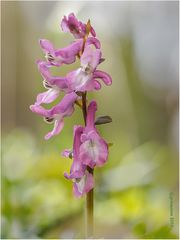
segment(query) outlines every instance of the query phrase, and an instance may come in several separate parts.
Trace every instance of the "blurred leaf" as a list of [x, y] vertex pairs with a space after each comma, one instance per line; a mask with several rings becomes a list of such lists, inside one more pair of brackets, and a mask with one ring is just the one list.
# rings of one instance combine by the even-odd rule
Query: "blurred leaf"
[[151, 231], [153, 232], [148, 233], [143, 236], [146, 239], [177, 239], [179, 238], [175, 235], [177, 234], [172, 233], [171, 228], [169, 226], [165, 225], [166, 226], [163, 226], [156, 230]]
[[95, 121], [95, 125], [107, 124], [108, 123], [112, 122], [112, 118], [109, 116], [100, 116], [98, 117], [97, 117]]
[[136, 236], [137, 235], [139, 237], [143, 237], [145, 235], [146, 231], [146, 224], [144, 223], [140, 223], [136, 225], [133, 230]]

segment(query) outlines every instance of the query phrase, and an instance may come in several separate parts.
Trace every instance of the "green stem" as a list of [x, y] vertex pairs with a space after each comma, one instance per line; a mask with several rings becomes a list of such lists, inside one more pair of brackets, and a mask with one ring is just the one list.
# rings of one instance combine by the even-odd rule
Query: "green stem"
[[85, 92], [86, 93], [82, 93], [82, 108], [84, 121], [85, 127], [86, 125], [87, 111], [86, 101], [86, 97], [87, 93]]
[[[93, 199], [94, 192], [92, 188], [87, 194], [86, 197], [86, 238], [93, 238], [94, 232], [94, 223], [93, 208], [94, 208]], [[93, 174], [93, 169], [89, 168], [87, 168], [88, 171], [92, 174]]]
[[[94, 193], [92, 188], [86, 195], [86, 211], [85, 215], [86, 233], [86, 238], [93, 238], [94, 232], [94, 225], [93, 210], [94, 206], [93, 201], [93, 197]], [[82, 108], [84, 120], [85, 126], [86, 126], [87, 109], [86, 102], [86, 92], [84, 93], [82, 93]], [[93, 169], [89, 167], [87, 167], [87, 171], [93, 175]]]

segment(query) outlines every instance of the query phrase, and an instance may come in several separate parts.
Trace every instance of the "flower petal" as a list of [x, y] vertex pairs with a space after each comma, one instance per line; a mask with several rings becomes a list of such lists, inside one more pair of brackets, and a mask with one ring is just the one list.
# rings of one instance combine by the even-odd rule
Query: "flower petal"
[[111, 85], [112, 83], [112, 79], [109, 74], [108, 74], [105, 72], [98, 70], [97, 69], [94, 73], [93, 77], [95, 78], [99, 78], [103, 80], [103, 82], [107, 85]]
[[54, 85], [60, 88], [61, 90], [68, 91], [67, 86], [67, 81], [66, 77], [51, 76], [49, 69], [50, 66], [51, 68], [51, 65], [49, 63], [39, 60], [36, 62], [38, 66], [38, 68], [42, 76], [50, 85]]
[[88, 193], [94, 186], [94, 179], [92, 174], [87, 171], [86, 173], [86, 177], [87, 176], [85, 185], [84, 189], [84, 193]]
[[91, 25], [91, 30], [90, 31], [93, 37], [96, 37], [96, 33], [93, 27]]
[[69, 72], [67, 76], [67, 81], [68, 89], [72, 91], [83, 91], [81, 92], [88, 90], [90, 90], [88, 86], [88, 85], [90, 82], [92, 78], [92, 74], [87, 74], [86, 72], [82, 71], [82, 69], [80, 68], [74, 71]]
[[94, 71], [99, 63], [101, 56], [102, 55], [100, 50], [98, 49], [94, 49], [90, 46], [86, 46], [88, 47], [85, 47], [84, 51], [81, 57], [81, 66], [85, 65], [90, 66], [92, 71]]
[[51, 65], [57, 66], [61, 66], [63, 64], [69, 64], [73, 63], [76, 59], [76, 55], [81, 51], [83, 43], [83, 39], [82, 39], [75, 41], [66, 47], [58, 49], [55, 49], [53, 45], [50, 41], [45, 39], [41, 39], [40, 42], [41, 47], [46, 55], [46, 57], [48, 61]]
[[41, 105], [39, 104], [45, 103], [47, 104], [53, 102], [59, 95], [60, 91], [57, 89], [52, 89], [54, 88], [48, 90], [48, 91], [41, 93], [37, 95], [36, 103], [34, 104], [39, 105]]
[[99, 40], [97, 38], [93, 37], [89, 37], [86, 42], [85, 47], [88, 45], [92, 44], [98, 49], [102, 48], [101, 47], [101, 44]]
[[79, 153], [81, 142], [81, 135], [83, 131], [84, 128], [81, 126], [75, 126], [74, 129], [74, 135], [73, 152], [73, 162], [70, 170], [70, 174], [69, 176], [66, 172], [64, 175], [65, 177], [69, 179], [80, 178], [84, 175], [85, 168], [86, 168], [83, 164], [80, 158], [79, 157]]
[[64, 120], [62, 119], [58, 120], [55, 120], [54, 127], [52, 131], [47, 134], [46, 133], [45, 140], [47, 140], [54, 136], [59, 134], [63, 128], [64, 126]]
[[75, 41], [68, 46], [64, 48], [59, 49], [58, 48], [55, 52], [56, 57], [61, 57], [61, 64], [69, 64], [73, 63], [76, 59], [76, 57], [80, 51], [81, 51], [83, 42], [81, 38], [80, 40]]
[[51, 115], [49, 111], [49, 110], [44, 109], [42, 106], [35, 104], [30, 106], [31, 111], [40, 115], [44, 117], [48, 117], [47, 118], [51, 117]]
[[93, 79], [94, 89], [96, 90], [100, 90], [101, 89], [101, 85], [97, 80]]
[[81, 136], [83, 132], [84, 128], [81, 126], [74, 126], [74, 138], [73, 149], [73, 153], [75, 162], [80, 162], [79, 155], [79, 150], [81, 143]]
[[68, 116], [72, 114], [74, 108], [73, 107], [75, 101], [78, 97], [76, 93], [72, 92], [73, 93], [66, 94], [61, 101], [61, 102], [51, 109], [50, 112], [51, 115], [55, 115], [60, 114], [64, 116]]
[[99, 167], [103, 166], [106, 162], [108, 158], [108, 146], [106, 142], [101, 138], [100, 140], [99, 138], [99, 155], [96, 162], [96, 166]]
[[86, 167], [87, 166], [83, 165], [81, 166], [83, 167], [75, 171], [73, 171], [69, 174], [68, 175], [65, 171], [64, 176], [64, 177], [68, 179], [77, 179], [81, 178], [84, 174]]
[[68, 32], [72, 33], [75, 38], [83, 38], [85, 35], [85, 31], [82, 30], [85, 30], [81, 27], [83, 27], [83, 24], [79, 21], [77, 19], [74, 14], [75, 13], [70, 13], [67, 18], [65, 15], [64, 18], [63, 18], [61, 23], [61, 27], [64, 32]]
[[54, 52], [55, 52], [53, 45], [49, 40], [45, 39], [40, 39], [39, 42], [41, 47], [45, 54], [49, 53], [53, 56], [54, 56]]
[[88, 107], [87, 114], [86, 124], [87, 128], [93, 128], [96, 126], [94, 125], [95, 119], [95, 113], [97, 110], [97, 105], [96, 101], [92, 100], [94, 101], [91, 101]]
[[72, 149], [65, 149], [61, 154], [61, 156], [69, 158], [72, 158], [73, 152], [72, 154]]
[[37, 60], [36, 62], [38, 67], [38, 69], [40, 72], [42, 76], [45, 80], [48, 80], [50, 77], [49, 67], [50, 67], [49, 63], [46, 62], [41, 60]]
[[71, 32], [70, 31], [68, 24], [68, 20], [66, 16], [64, 16], [62, 20], [60, 25], [62, 30], [63, 31], [67, 33], [67, 32]]
[[84, 164], [92, 168], [96, 167], [94, 166], [100, 167], [104, 165], [107, 160], [108, 156], [108, 147], [105, 141], [104, 141], [97, 133], [96, 138], [92, 138], [88, 140], [81, 144], [80, 149], [80, 158], [83, 159], [83, 164]]
[[86, 171], [84, 176], [78, 181], [75, 182], [73, 186], [73, 190], [74, 194], [76, 197], [80, 197], [87, 193], [92, 189], [93, 189], [94, 185], [94, 179], [92, 174], [87, 171]]
[[[65, 15], [64, 18], [63, 18], [61, 23], [61, 27], [64, 32], [68, 32], [72, 33], [74, 37], [78, 39], [79, 38], [83, 38], [86, 34], [86, 24], [85, 24], [80, 21], [75, 17], [74, 13], [70, 13], [67, 18]], [[95, 38], [96, 34], [95, 31], [92, 27], [91, 25], [91, 29], [90, 32]]]

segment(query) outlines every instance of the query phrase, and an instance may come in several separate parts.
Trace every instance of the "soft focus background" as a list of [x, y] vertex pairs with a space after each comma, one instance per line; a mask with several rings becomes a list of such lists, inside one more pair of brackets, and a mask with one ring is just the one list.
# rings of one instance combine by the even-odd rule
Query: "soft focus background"
[[[107, 59], [99, 68], [110, 73], [113, 79], [113, 85], [109, 87], [103, 86], [101, 91], [90, 94], [90, 99], [96, 98], [98, 102], [98, 115], [110, 115], [113, 119], [113, 123], [97, 127], [107, 142], [113, 142], [107, 164], [101, 169], [96, 169], [95, 208], [95, 232], [97, 238], [170, 238], [178, 238], [178, 2], [140, 2], [127, 1], [115, 2], [78, 2], [33, 1], [3, 2], [2, 3], [2, 225], [2, 238], [84, 238], [84, 199], [76, 200], [72, 194], [72, 183], [66, 180], [63, 176], [64, 171], [69, 171], [71, 161], [60, 156], [61, 151], [65, 148], [70, 148], [72, 143], [72, 125], [82, 123], [81, 111], [77, 107], [75, 113], [71, 118], [67, 118], [62, 134], [48, 141], [44, 141], [44, 135], [53, 127], [43, 122], [42, 118], [30, 112], [29, 107], [35, 100], [37, 93], [44, 90], [42, 84], [42, 79], [37, 69], [35, 60], [44, 58], [37, 39], [46, 38], [52, 41], [59, 48], [65, 46], [74, 39], [70, 35], [63, 33], [60, 28], [60, 21], [64, 14], [74, 12], [80, 20], [85, 22], [90, 18], [93, 25], [102, 44], [103, 56]], [[63, 76], [71, 68], [66, 66], [55, 72]], [[76, 68], [77, 64], [71, 67]]]

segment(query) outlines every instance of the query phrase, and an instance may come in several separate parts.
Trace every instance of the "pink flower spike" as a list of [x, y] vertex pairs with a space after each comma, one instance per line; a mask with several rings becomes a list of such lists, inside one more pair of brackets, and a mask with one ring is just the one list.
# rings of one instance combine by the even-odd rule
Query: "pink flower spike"
[[[73, 131], [73, 148], [64, 150], [61, 154], [64, 157], [70, 158], [73, 161], [69, 173], [65, 172], [64, 177], [73, 182], [73, 192], [76, 197], [81, 197], [85, 195], [92, 196], [88, 194], [94, 187], [94, 182], [93, 171], [95, 167], [101, 167], [108, 161], [108, 145], [105, 140], [101, 137], [95, 125], [104, 124], [112, 121], [111, 117], [106, 115], [96, 118], [97, 104], [94, 100], [89, 103], [87, 96], [88, 92], [101, 89], [102, 80], [107, 87], [112, 84], [112, 77], [107, 73], [98, 69], [98, 67], [105, 59], [101, 51], [101, 43], [96, 37], [96, 33], [89, 20], [85, 23], [78, 20], [73, 12], [66, 16], [64, 16], [61, 22], [61, 27], [64, 32], [72, 34], [75, 39], [69, 44], [62, 48], [56, 48], [52, 42], [46, 39], [40, 39], [39, 42], [41, 48], [45, 55], [45, 60], [40, 60], [36, 61], [37, 67], [43, 79], [43, 85], [46, 89], [46, 92], [41, 92], [37, 95], [35, 103], [29, 107], [31, 111], [43, 117], [46, 123], [53, 124], [51, 130], [44, 136], [45, 140], [48, 140], [54, 136], [60, 134], [64, 127], [65, 121], [65, 117], [71, 116], [75, 110], [74, 104], [78, 105], [82, 111], [85, 126], [75, 125]], [[72, 64], [78, 59], [79, 67], [71, 71], [67, 72], [65, 76], [54, 75], [53, 72], [54, 67], [60, 67], [66, 64]], [[43, 105], [53, 103], [56, 99], [56, 104], [46, 109]], [[91, 207], [94, 199], [87, 198]], [[62, 100], [58, 101], [58, 96], [63, 93]]]
[[[72, 33], [75, 38], [83, 38], [86, 34], [86, 24], [85, 24], [80, 21], [78, 21], [74, 14], [75, 13], [70, 13], [67, 18], [65, 15], [61, 22], [61, 27], [64, 32], [67, 32]], [[91, 26], [91, 30], [90, 31], [93, 37], [97, 36], [96, 35], [96, 34], [93, 28]]]

